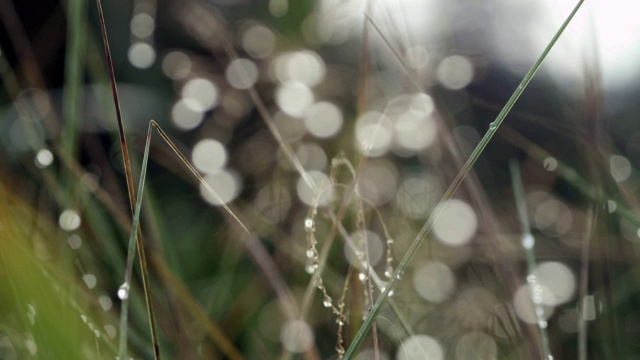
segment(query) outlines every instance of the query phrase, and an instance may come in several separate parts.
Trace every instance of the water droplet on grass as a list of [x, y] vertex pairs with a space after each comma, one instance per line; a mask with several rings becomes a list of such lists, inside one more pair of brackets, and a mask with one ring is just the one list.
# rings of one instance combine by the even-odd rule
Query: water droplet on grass
[[532, 234], [527, 234], [523, 236], [522, 241], [522, 245], [525, 249], [529, 250], [533, 248], [535, 244], [535, 239]]
[[332, 306], [332, 302], [331, 297], [330, 299], [327, 295], [327, 297], [325, 297], [323, 301], [323, 305], [327, 308], [331, 307]]
[[128, 299], [130, 290], [130, 285], [126, 282], [119, 287], [119, 288], [117, 292], [117, 296], [122, 300]]
[[310, 263], [306, 265], [305, 269], [308, 274], [312, 274], [316, 271], [317, 267], [317, 265], [313, 263]]
[[305, 225], [305, 229], [308, 231], [314, 231], [315, 229], [315, 224], [313, 219], [311, 218], [306, 218], [304, 223]]

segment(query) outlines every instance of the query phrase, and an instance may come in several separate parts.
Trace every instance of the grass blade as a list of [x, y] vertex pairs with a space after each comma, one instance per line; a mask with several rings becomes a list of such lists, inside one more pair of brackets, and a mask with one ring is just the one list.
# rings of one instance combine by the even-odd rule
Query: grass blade
[[386, 299], [393, 288], [395, 284], [417, 252], [422, 243], [431, 230], [435, 221], [440, 214], [446, 201], [451, 198], [467, 175], [478, 158], [508, 114], [509, 112], [539, 69], [546, 57], [581, 6], [584, 0], [580, 0], [561, 26], [537, 60], [536, 60], [504, 107], [483, 137], [445, 193], [440, 201], [416, 237], [407, 251], [385, 289], [378, 298], [370, 313], [365, 320], [345, 354], [345, 359], [352, 359], [355, 355], [356, 351], [364, 339]]
[[132, 272], [134, 257], [138, 236], [139, 223], [144, 187], [144, 183], [146, 176], [149, 149], [150, 145], [152, 124], [150, 124], [148, 129], [140, 179], [131, 230], [128, 248], [124, 283], [120, 288], [118, 292], [118, 296], [122, 301], [121, 307], [119, 359], [127, 359], [127, 327], [128, 313], [129, 291], [131, 283]]
[[65, 65], [64, 110], [65, 123], [63, 129], [64, 133], [61, 137], [61, 149], [71, 156], [75, 156], [78, 144], [79, 121], [81, 116], [80, 109], [83, 99], [83, 92], [80, 90], [83, 83], [84, 63], [86, 44], [86, 33], [85, 24], [86, 2], [81, 0], [70, 0], [67, 5], [67, 11], [70, 30], [67, 34], [67, 40], [68, 44]]
[[[131, 171], [131, 167], [124, 129], [120, 107], [114, 69], [108, 39], [101, 1], [96, 0], [105, 52], [112, 92], [114, 104], [116, 112], [118, 129], [124, 164], [125, 173], [131, 211], [134, 214], [136, 199]], [[137, 235], [136, 240], [142, 272], [143, 282], [143, 286], [153, 346], [155, 359], [160, 359], [160, 353], [156, 327], [155, 322], [155, 316], [150, 296], [149, 279], [144, 248], [142, 243], [140, 234]], [[121, 353], [120, 358], [124, 360], [126, 353], [126, 321], [125, 323], [125, 342], [124, 349], [125, 355], [122, 354], [122, 342], [121, 345]], [[129, 260], [129, 257], [133, 258], [132, 252], [128, 252], [127, 264], [134, 259]], [[132, 228], [132, 232], [138, 232], [137, 225]], [[126, 320], [126, 310], [123, 310], [124, 314]]]
[[529, 218], [527, 211], [524, 187], [523, 185], [520, 167], [517, 161], [511, 160], [510, 167], [512, 182], [512, 186], [516, 203], [517, 212], [520, 219], [522, 230], [522, 244], [525, 254], [528, 272], [532, 278], [531, 282], [527, 276], [527, 280], [531, 288], [532, 303], [537, 317], [540, 336], [541, 337], [542, 353], [545, 359], [553, 359], [550, 349], [548, 333], [546, 326], [541, 325], [543, 321], [546, 321], [543, 316], [545, 311], [542, 304], [534, 300], [533, 289], [539, 285], [537, 280], [533, 274], [536, 267], [537, 267], [534, 248], [535, 239], [532, 233]]

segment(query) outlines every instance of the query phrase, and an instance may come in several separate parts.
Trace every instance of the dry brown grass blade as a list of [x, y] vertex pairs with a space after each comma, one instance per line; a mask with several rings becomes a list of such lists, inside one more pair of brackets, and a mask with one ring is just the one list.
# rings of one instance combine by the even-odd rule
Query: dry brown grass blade
[[[133, 217], [136, 201], [136, 197], [134, 188], [129, 155], [119, 102], [114, 69], [108, 39], [107, 33], [101, 1], [96, 0], [103, 41], [109, 76], [117, 119], [118, 131], [126, 176], [127, 189], [129, 197], [130, 209]], [[143, 287], [147, 309], [147, 314], [150, 328], [155, 359], [160, 359], [160, 352], [158, 338], [155, 321], [155, 316], [151, 299], [150, 282], [144, 249], [144, 245], [141, 240], [141, 234], [139, 229], [135, 229], [137, 233], [136, 239], [139, 259], [142, 271]]]

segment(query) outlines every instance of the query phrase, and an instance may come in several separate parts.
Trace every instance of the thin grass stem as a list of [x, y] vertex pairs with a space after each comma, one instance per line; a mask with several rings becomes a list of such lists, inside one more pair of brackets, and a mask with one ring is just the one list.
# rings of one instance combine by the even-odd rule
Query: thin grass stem
[[151, 124], [148, 130], [142, 167], [137, 196], [129, 241], [124, 282], [118, 292], [118, 297], [122, 300], [121, 307], [119, 359], [125, 359], [127, 355], [127, 334], [129, 294], [131, 283], [132, 272], [135, 250], [137, 244], [140, 214], [147, 168], [148, 158], [151, 136]]
[[[207, 183], [154, 120], [150, 120], [146, 140], [136, 204], [129, 243], [123, 293], [121, 313], [121, 330], [120, 349], [126, 353], [126, 343], [128, 295], [126, 291], [130, 288], [133, 262], [133, 254], [135, 253], [136, 235], [139, 224], [147, 170], [152, 131], [155, 128], [163, 139], [181, 160], [206, 188], [222, 205], [233, 222], [239, 225], [244, 233], [243, 241], [267, 276], [276, 291], [288, 318], [295, 318], [297, 311], [294, 306], [285, 284], [279, 277], [275, 276], [277, 270], [262, 247], [258, 245], [258, 241], [242, 222]], [[234, 347], [230, 346], [225, 340], [219, 343], [231, 358], [241, 358]], [[216, 339], [227, 339], [220, 336], [221, 332], [215, 327], [208, 326], [207, 330]], [[193, 310], [193, 306], [190, 302], [186, 304]]]
[[546, 322], [544, 315], [545, 311], [542, 303], [536, 299], [535, 291], [540, 285], [535, 277], [534, 272], [537, 267], [534, 248], [535, 246], [535, 239], [531, 231], [531, 227], [526, 205], [524, 186], [523, 186], [519, 164], [514, 160], [510, 162], [510, 168], [512, 184], [517, 211], [521, 223], [522, 233], [522, 246], [524, 250], [527, 265], [528, 273], [527, 281], [530, 288], [532, 302], [537, 319], [538, 326], [541, 339], [542, 353], [545, 359], [553, 359], [550, 348]]
[[[96, 0], [104, 47], [110, 81], [117, 120], [118, 130], [124, 165], [130, 208], [135, 218], [135, 212], [136, 196], [134, 190], [133, 180], [129, 155], [119, 102], [114, 70], [101, 1], [102, 0]], [[153, 308], [149, 286], [149, 278], [144, 249], [137, 224], [132, 229], [132, 234], [137, 234], [134, 239], [136, 240], [140, 263], [142, 272], [143, 286], [152, 341], [154, 352], [154, 356], [156, 360], [160, 359], [160, 352]], [[124, 324], [125, 334], [121, 334], [121, 354], [120, 359], [124, 359], [126, 355], [126, 306], [124, 311]], [[128, 253], [127, 263], [132, 262], [133, 255], [131, 251]], [[123, 346], [122, 341], [124, 335], [124, 355], [122, 348]], [[124, 278], [132, 276], [127, 272]], [[124, 282], [129, 286], [129, 282]]]
[[542, 53], [532, 66], [495, 120], [485, 134], [443, 196], [426, 222], [410, 246], [383, 292], [378, 298], [375, 304], [354, 338], [345, 355], [345, 359], [350, 359], [354, 357], [358, 348], [363, 341], [374, 320], [399, 277], [401, 277], [408, 265], [414, 257], [423, 241], [430, 232], [435, 221], [441, 213], [445, 202], [451, 198], [467, 175], [478, 158], [525, 89], [530, 82], [557, 41], [581, 6], [584, 0], [580, 0], [558, 30]]
[[63, 127], [63, 134], [61, 137], [61, 149], [72, 156], [76, 155], [78, 143], [78, 133], [80, 130], [80, 109], [83, 102], [83, 92], [80, 90], [83, 83], [83, 77], [85, 60], [86, 38], [85, 20], [87, 5], [86, 1], [81, 0], [70, 0], [67, 4], [67, 11], [68, 25], [70, 29], [67, 33], [67, 41], [68, 45], [65, 60], [64, 114], [65, 123]]

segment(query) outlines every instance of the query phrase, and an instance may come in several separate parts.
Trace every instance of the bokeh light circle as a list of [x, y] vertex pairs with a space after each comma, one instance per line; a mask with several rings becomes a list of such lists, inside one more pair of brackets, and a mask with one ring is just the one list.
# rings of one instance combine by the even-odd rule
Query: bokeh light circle
[[317, 102], [308, 108], [304, 115], [304, 123], [306, 128], [309, 133], [318, 138], [323, 139], [330, 138], [336, 135], [341, 128], [343, 123], [343, 116], [341, 110], [335, 105], [329, 102]]
[[399, 347], [396, 354], [396, 358], [399, 360], [422, 360], [426, 359], [433, 360], [444, 360], [444, 353], [442, 347], [436, 340], [429, 336], [425, 335], [414, 335], [403, 341], [403, 345]]
[[452, 246], [458, 246], [463, 245], [469, 242], [477, 230], [478, 224], [477, 218], [475, 212], [470, 205], [463, 201], [458, 199], [452, 199], [445, 202], [441, 207], [439, 215], [435, 221], [433, 226], [433, 230], [438, 239], [445, 244]]
[[194, 147], [192, 153], [192, 161], [195, 168], [204, 173], [214, 173], [219, 171], [226, 165], [228, 154], [227, 156], [227, 151], [223, 144], [216, 140], [212, 139], [201, 139]]
[[436, 261], [425, 264], [420, 267], [414, 272], [413, 281], [414, 288], [423, 299], [433, 303], [440, 303], [450, 298], [455, 290], [456, 284], [455, 276], [449, 267], [443, 263]]
[[310, 206], [326, 206], [333, 199], [334, 191], [332, 183], [327, 175], [319, 171], [312, 170], [307, 173], [309, 177], [315, 185], [314, 187], [310, 186], [305, 179], [301, 178], [298, 181], [296, 189], [297, 189], [297, 194], [301, 201]]
[[309, 349], [314, 344], [314, 336], [313, 331], [309, 324], [301, 320], [291, 320], [284, 324], [280, 333], [280, 339], [284, 348], [295, 353], [302, 353]]
[[202, 184], [200, 184], [200, 192], [202, 196], [209, 204], [217, 206], [231, 202], [239, 195], [241, 188], [241, 179], [234, 171], [227, 169], [208, 174], [203, 177], [205, 181], [213, 191], [217, 194], [219, 198], [217, 198]]

